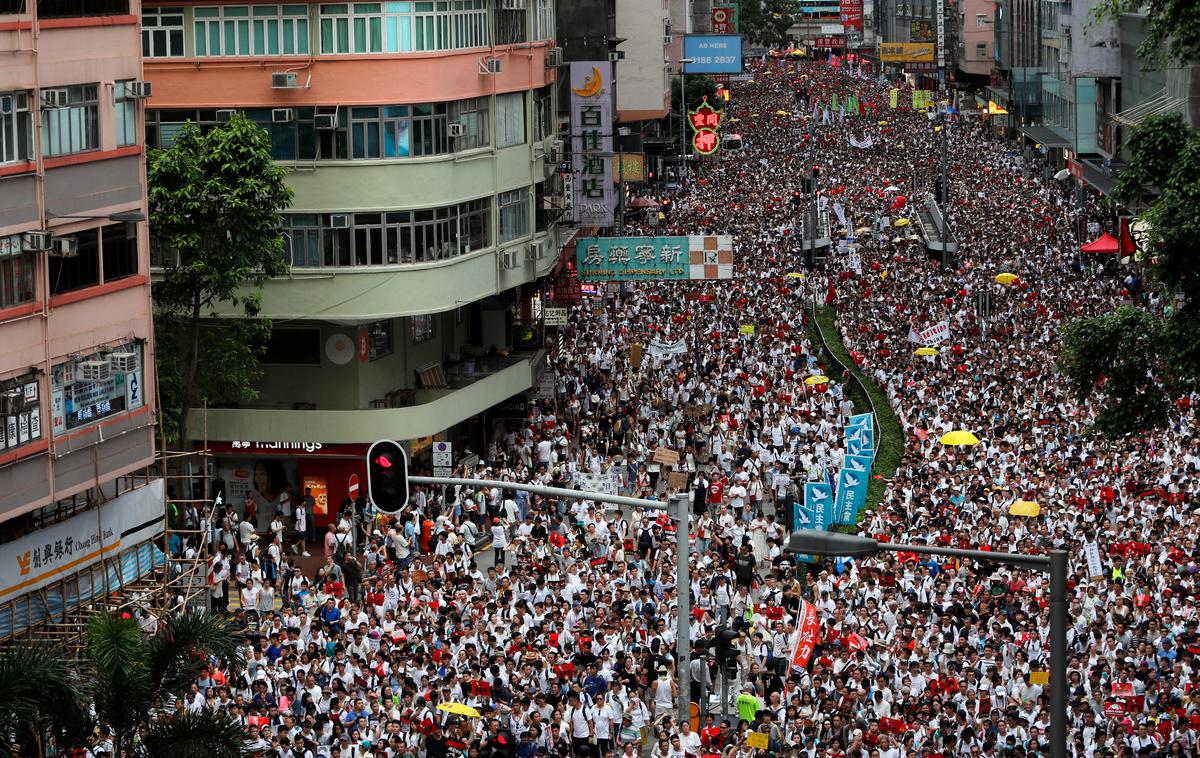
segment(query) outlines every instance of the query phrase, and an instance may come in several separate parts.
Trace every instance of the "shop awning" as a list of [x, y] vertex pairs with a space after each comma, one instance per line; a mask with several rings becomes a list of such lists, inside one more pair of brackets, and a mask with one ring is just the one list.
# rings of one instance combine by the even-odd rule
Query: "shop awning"
[[1067, 139], [1061, 136], [1048, 127], [1042, 126], [1023, 126], [1018, 129], [1023, 135], [1047, 148], [1056, 148], [1069, 147], [1070, 143]]
[[1116, 237], [1105, 231], [1099, 238], [1091, 242], [1081, 246], [1081, 252], [1085, 253], [1100, 254], [1117, 254], [1120, 249], [1120, 244]]

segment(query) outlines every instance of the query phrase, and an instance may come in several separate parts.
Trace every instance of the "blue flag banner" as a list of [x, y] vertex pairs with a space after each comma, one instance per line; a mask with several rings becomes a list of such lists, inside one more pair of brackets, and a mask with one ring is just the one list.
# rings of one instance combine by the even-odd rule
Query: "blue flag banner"
[[866, 492], [869, 479], [869, 473], [857, 472], [844, 468], [840, 471], [835, 506], [837, 517], [836, 521], [840, 524], [853, 524], [856, 519], [860, 502], [865, 503]]
[[856, 473], [860, 473], [869, 475], [872, 468], [873, 458], [869, 455], [848, 455], [844, 457], [843, 468]]
[[860, 427], [865, 427], [874, 431], [873, 415], [869, 413], [850, 416], [847, 422], [846, 427], [847, 431], [853, 428]]
[[869, 426], [856, 426], [845, 430], [844, 435], [847, 445], [856, 444], [861, 448], [874, 448], [874, 430]]
[[813, 514], [820, 517], [823, 525], [815, 528], [828, 529], [833, 522], [835, 514], [833, 491], [831, 485], [815, 482], [807, 482], [804, 488], [804, 497], [805, 505], [811, 510]]

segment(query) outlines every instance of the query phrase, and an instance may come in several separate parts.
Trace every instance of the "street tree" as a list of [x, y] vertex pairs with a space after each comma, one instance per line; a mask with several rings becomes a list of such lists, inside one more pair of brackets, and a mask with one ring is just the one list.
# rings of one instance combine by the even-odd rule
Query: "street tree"
[[1110, 437], [1164, 426], [1181, 395], [1200, 390], [1200, 263], [1194, 255], [1194, 242], [1200, 234], [1200, 134], [1189, 128], [1178, 114], [1149, 117], [1135, 127], [1127, 144], [1131, 157], [1113, 193], [1126, 207], [1142, 207], [1142, 230], [1138, 235], [1139, 257], [1147, 282], [1134, 287], [1133, 297], [1152, 287], [1159, 295], [1159, 308], [1154, 311], [1128, 306], [1068, 324], [1064, 329], [1059, 363], [1077, 397], [1088, 398], [1100, 392], [1105, 399], [1096, 416], [1097, 429]]
[[1164, 68], [1174, 63], [1185, 65], [1200, 60], [1200, 3], [1177, 0], [1100, 0], [1092, 11], [1093, 18], [1100, 21], [1117, 22], [1123, 14], [1145, 12], [1146, 16], [1145, 38], [1138, 48], [1137, 53], [1143, 64], [1149, 68]]
[[780, 48], [789, 44], [788, 30], [793, 24], [794, 16], [799, 10], [798, 3], [793, 0], [743, 0], [739, 6], [739, 19], [740, 31], [745, 39], [771, 48]]
[[[237, 402], [256, 398], [255, 384], [260, 375], [259, 361], [270, 333], [270, 322], [261, 317], [261, 292], [264, 279], [287, 273], [281, 211], [289, 207], [293, 194], [285, 183], [286, 169], [273, 163], [267, 132], [239, 114], [227, 123], [206, 131], [190, 123], [181, 130], [171, 147], [149, 153], [147, 175], [152, 245], [167, 260], [162, 277], [152, 287], [161, 412], [169, 439], [185, 444], [188, 438], [187, 409], [203, 403]], [[218, 310], [238, 312], [238, 318], [215, 319]]]

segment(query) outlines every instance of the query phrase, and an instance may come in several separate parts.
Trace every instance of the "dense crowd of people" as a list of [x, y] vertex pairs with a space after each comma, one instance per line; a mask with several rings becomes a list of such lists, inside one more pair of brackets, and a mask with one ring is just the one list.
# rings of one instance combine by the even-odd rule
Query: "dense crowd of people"
[[[1071, 551], [1069, 751], [1073, 756], [1196, 755], [1200, 713], [1192, 699], [1198, 639], [1194, 548], [1198, 447], [1189, 401], [1170, 431], [1107, 443], [1089, 434], [1093, 408], [1072, 398], [1053, 368], [1060, 325], [1131, 296], [1126, 275], [1081, 259], [1069, 192], [976, 116], [912, 109], [910, 88], [827, 63], [769, 60], [754, 68], [752, 81], [736, 82], [725, 116], [748, 144], [742, 153], [702, 164], [662, 219], [629, 222], [640, 233], [732, 234], [737, 277], [722, 282], [613, 284], [572, 314], [552, 359], [557, 392], [524, 422], [503, 427], [466, 473], [482, 479], [577, 487], [609, 483], [614, 492], [662, 501], [685, 492], [692, 505], [690, 587], [676, 586], [677, 524], [662, 512], [543, 497], [501, 487], [416, 491], [402, 517], [370, 520], [349, 508], [321, 541], [291, 544], [293, 523], [281, 518], [263, 539], [232, 521], [214, 525], [213, 603], [239, 611], [254, 642], [247, 668], [228, 677], [216, 664], [183, 701], [182, 709], [223, 708], [247, 725], [257, 754], [284, 758], [467, 755], [691, 758], [761, 754], [866, 758], [1046, 755], [1048, 723], [1048, 581], [1035, 572], [902, 554], [802, 564], [783, 550], [802, 485], [839, 471], [846, 453], [842, 429], [856, 409], [839, 374], [806, 329], [810, 308], [836, 308], [838, 331], [862, 373], [886, 392], [905, 436], [899, 469], [873, 472], [887, 481], [882, 501], [858, 523], [862, 533], [890, 540], [1023, 552]], [[953, 265], [945, 268], [913, 231], [917, 197], [933, 187], [942, 148], [947, 152], [951, 226], [960, 246]], [[822, 206], [829, 210], [835, 244], [822, 266], [806, 266], [791, 193], [816, 165]], [[798, 615], [806, 602], [820, 614], [819, 644], [803, 667], [792, 665]], [[691, 657], [678, 661], [676, 607], [680, 592], [689, 592]], [[915, 356], [914, 335], [945, 321], [950, 331], [935, 355]], [[324, 548], [324, 564], [314, 575], [299, 571], [294, 553]], [[717, 639], [727, 629], [738, 633], [734, 666], [718, 661]], [[939, 444], [945, 431], [972, 430], [982, 442], [969, 448]], [[1010, 515], [1017, 499], [1039, 503], [1037, 517]], [[677, 718], [681, 699], [699, 704], [695, 723]], [[690, 668], [691, 692], [678, 692], [679, 666]], [[680, 453], [677, 465], [655, 461], [659, 447]], [[977, 308], [982, 292], [990, 293], [990, 313]], [[683, 340], [687, 351], [654, 350]], [[803, 380], [830, 373], [819, 389]]]

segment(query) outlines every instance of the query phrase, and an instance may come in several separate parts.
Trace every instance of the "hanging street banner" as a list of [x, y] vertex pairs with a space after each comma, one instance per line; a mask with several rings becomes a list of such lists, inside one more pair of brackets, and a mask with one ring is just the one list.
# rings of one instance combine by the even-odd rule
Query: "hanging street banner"
[[731, 235], [696, 236], [682, 237], [611, 237], [578, 239], [576, 245], [577, 267], [579, 277], [584, 281], [715, 280], [733, 278], [733, 239]]
[[844, 31], [862, 31], [864, 24], [864, 4], [863, 0], [841, 0], [840, 5], [840, 20]]
[[616, 196], [612, 179], [613, 174], [612, 159], [597, 154], [611, 154], [613, 150], [613, 128], [612, 95], [609, 89], [612, 79], [612, 63], [608, 61], [572, 62], [570, 66], [573, 190], [572, 200], [576, 224], [585, 227], [609, 227], [613, 225]]
[[917, 63], [922, 62], [932, 63], [935, 59], [935, 44], [931, 42], [923, 42], [919, 43], [881, 43], [879, 48], [880, 52], [880, 59], [884, 62]]
[[714, 5], [711, 9], [711, 29], [714, 34], [725, 35], [735, 35], [739, 33], [739, 19], [738, 15], [739, 7], [735, 5]]

